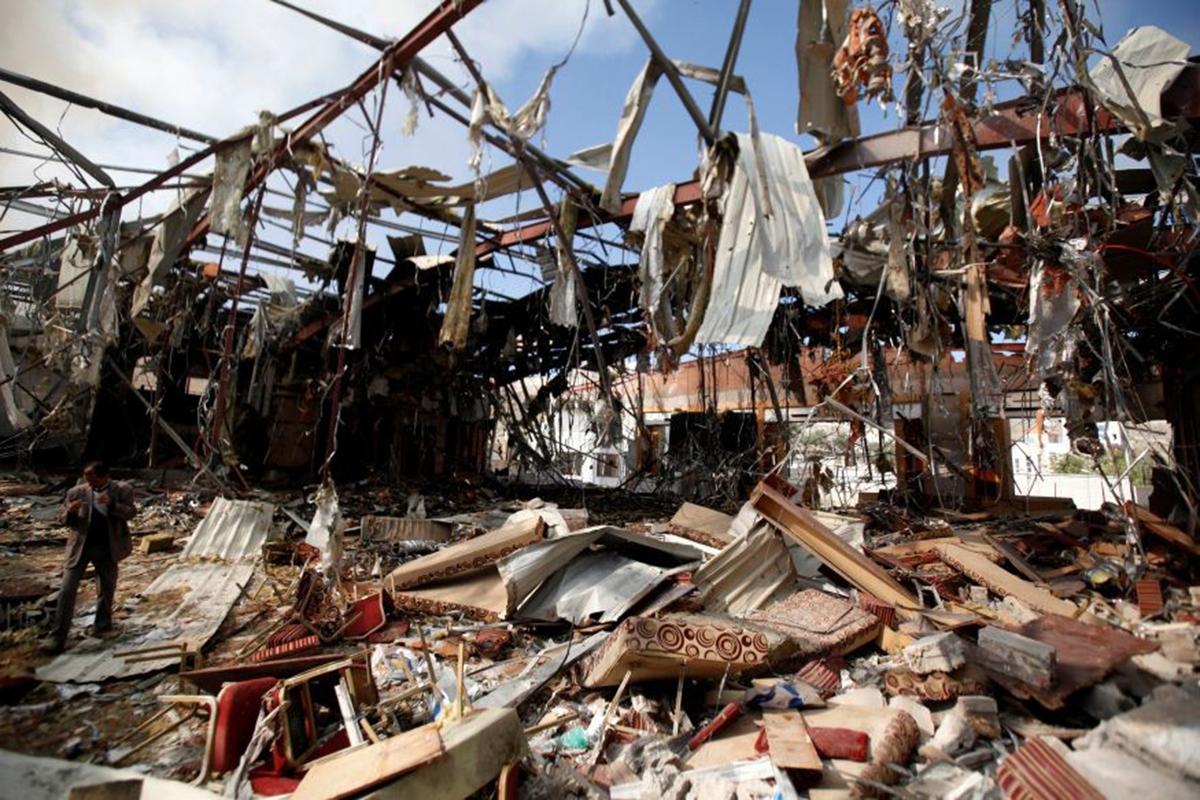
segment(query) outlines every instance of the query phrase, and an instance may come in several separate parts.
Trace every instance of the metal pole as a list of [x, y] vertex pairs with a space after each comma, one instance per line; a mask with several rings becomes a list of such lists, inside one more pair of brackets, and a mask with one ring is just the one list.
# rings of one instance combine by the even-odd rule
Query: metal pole
[[0, 67], [0, 80], [33, 91], [48, 95], [72, 104], [94, 109], [108, 115], [178, 136], [210, 144], [216, 143], [216, 138], [127, 109], [24, 75]]
[[751, 0], [741, 0], [729, 43], [721, 69], [719, 81], [710, 112], [708, 122], [715, 134], [719, 132], [730, 85], [740, 48], [751, 3]]
[[[213, 429], [210, 435], [209, 447], [213, 450], [219, 449], [221, 442], [221, 433], [225, 417], [225, 406], [227, 402], [230, 365], [233, 355], [238, 309], [242, 286], [244, 282], [253, 238], [265, 192], [261, 187], [251, 207], [247, 223], [249, 231], [246, 245], [243, 250], [237, 281], [232, 291], [229, 315], [224, 331], [222, 355], [216, 402], [213, 418]], [[217, 290], [214, 280], [213, 293]]]
[[18, 120], [21, 124], [29, 128], [56, 151], [79, 166], [101, 184], [111, 189], [115, 189], [116, 185], [107, 173], [51, 130], [32, 117], [4, 93], [0, 91], [0, 108]]
[[715, 144], [716, 137], [712, 127], [703, 115], [683, 83], [675, 64], [665, 54], [632, 8], [627, 0], [618, 0], [618, 2], [650, 50], [653, 57], [659, 64], [708, 146]]
[[342, 327], [338, 350], [337, 368], [331, 389], [330, 412], [329, 416], [326, 455], [322, 465], [321, 476], [323, 481], [329, 481], [333, 457], [336, 451], [337, 428], [340, 420], [340, 408], [348, 345], [347, 341], [351, 316], [358, 282], [358, 271], [363, 263], [367, 220], [371, 190], [371, 179], [380, 147], [382, 118], [387, 91], [388, 82], [384, 81], [381, 87], [373, 134], [372, 146], [362, 185], [356, 243], [349, 270], [343, 304]]

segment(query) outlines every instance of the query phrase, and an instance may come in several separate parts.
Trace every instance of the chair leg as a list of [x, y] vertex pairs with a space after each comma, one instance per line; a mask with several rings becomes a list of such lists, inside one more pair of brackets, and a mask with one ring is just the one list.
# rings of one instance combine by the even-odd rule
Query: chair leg
[[209, 695], [165, 695], [160, 698], [165, 703], [191, 705], [196, 706], [191, 715], [195, 715], [201, 706], [208, 709], [207, 728], [200, 772], [196, 779], [191, 781], [191, 785], [200, 786], [208, 780], [209, 776], [213, 746], [217, 723], [217, 698]]

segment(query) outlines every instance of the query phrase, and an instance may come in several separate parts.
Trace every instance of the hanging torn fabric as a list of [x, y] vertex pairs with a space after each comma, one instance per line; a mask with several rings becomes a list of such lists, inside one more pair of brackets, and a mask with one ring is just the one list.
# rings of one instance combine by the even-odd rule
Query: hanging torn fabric
[[1034, 263], [1030, 277], [1027, 355], [1031, 360], [1039, 379], [1050, 377], [1073, 358], [1078, 337], [1071, 325], [1081, 305], [1074, 277], [1061, 266], [1047, 264], [1039, 259]]
[[439, 344], [447, 345], [456, 350], [462, 350], [466, 345], [473, 306], [474, 273], [476, 264], [475, 249], [476, 219], [475, 205], [467, 205], [464, 214], [452, 286], [447, 302], [447, 308], [439, 336]]
[[83, 308], [89, 280], [88, 276], [92, 270], [98, 257], [98, 243], [96, 237], [92, 235], [83, 227], [76, 227], [71, 233], [61, 255], [58, 277], [57, 290], [53, 298], [55, 307], [61, 311], [66, 310], [77, 311]]
[[[848, 30], [849, 0], [800, 0], [795, 48], [799, 73], [799, 107], [796, 128], [797, 133], [809, 133], [823, 145], [833, 144], [843, 139], [858, 137], [860, 130], [857, 107], [845, 103], [838, 95], [832, 75], [834, 55], [838, 44], [845, 40]], [[829, 215], [838, 213], [827, 209]]]
[[342, 560], [345, 523], [340, 511], [337, 493], [332, 483], [325, 481], [319, 488], [316, 494], [308, 499], [317, 507], [306, 534], [305, 543], [318, 549], [321, 553], [321, 569], [327, 573], [336, 573]]
[[241, 203], [246, 182], [251, 166], [254, 137], [246, 137], [226, 147], [217, 154], [214, 172], [211, 208], [211, 230], [220, 234], [228, 234], [240, 246], [244, 246], [249, 232], [241, 208]]
[[619, 209], [621, 201], [621, 190], [628, 168], [631, 151], [657, 83], [662, 74], [662, 69], [652, 57], [636, 77], [627, 94], [619, 121], [609, 163], [609, 171], [600, 202], [601, 208], [615, 214]]
[[404, 68], [400, 82], [400, 87], [409, 102], [409, 107], [402, 128], [403, 135], [407, 137], [414, 135], [417, 129], [419, 117], [419, 108], [422, 97], [416, 71], [410, 64]]
[[207, 188], [196, 188], [178, 195], [173, 206], [164, 216], [155, 228], [147, 264], [147, 274], [135, 289], [131, 304], [130, 317], [136, 317], [144, 310], [157, 283], [174, 264], [180, 253], [186, 237], [203, 211]]
[[[544, 127], [551, 104], [549, 94], [558, 66], [552, 66], [547, 70], [535, 93], [512, 115], [489, 84], [477, 89], [473, 100], [468, 128], [468, 139], [470, 150], [468, 165], [478, 176], [482, 159], [483, 138], [483, 127], [489, 121], [521, 142], [526, 142]], [[483, 194], [481, 189], [476, 194]]]
[[629, 227], [629, 233], [640, 234], [642, 239], [639, 266], [639, 302], [658, 342], [664, 342], [670, 339], [670, 331], [665, 329], [671, 315], [663, 310], [664, 290], [664, 229], [674, 213], [674, 183], [645, 190], [639, 195]]
[[710, 303], [695, 341], [705, 344], [761, 345], [777, 306], [782, 285], [798, 287], [806, 305], [820, 307], [843, 296], [834, 274], [825, 224], [800, 148], [780, 137], [766, 133], [760, 137], [761, 155], [768, 178], [767, 187], [774, 212], [768, 218], [762, 215], [752, 138], [744, 134], [737, 134], [738, 154], [731, 181], [722, 199], [723, 217], [717, 246]]
[[574, 327], [578, 325], [576, 278], [572, 273], [573, 266], [569, 255], [577, 225], [578, 209], [568, 198], [564, 198], [560, 211], [559, 221], [564, 237], [556, 241], [556, 271], [550, 293], [549, 313], [550, 321], [554, 324], [566, 327]]
[[1143, 26], [1130, 30], [1113, 50], [1112, 58], [1104, 57], [1090, 70], [1089, 77], [1101, 103], [1125, 122], [1138, 139], [1145, 140], [1168, 123], [1162, 116], [1161, 96], [1188, 65], [1190, 45], [1155, 26]]
[[369, 269], [365, 252], [354, 254], [359, 262], [356, 268], [351, 267], [354, 273], [349, 306], [349, 325], [346, 337], [345, 347], [349, 349], [356, 349], [361, 346], [362, 336], [362, 313], [367, 274]]
[[32, 425], [32, 421], [17, 405], [13, 388], [16, 381], [17, 371], [8, 340], [8, 318], [6, 314], [0, 314], [0, 408], [3, 412], [3, 420], [7, 428], [2, 432], [6, 435], [26, 429]]
[[985, 265], [980, 262], [967, 265], [963, 280], [963, 287], [959, 294], [961, 315], [964, 322], [964, 335], [969, 384], [971, 391], [972, 415], [978, 419], [1003, 416], [1004, 396], [992, 352], [987, 329], [987, 318], [990, 313], [990, 304]]

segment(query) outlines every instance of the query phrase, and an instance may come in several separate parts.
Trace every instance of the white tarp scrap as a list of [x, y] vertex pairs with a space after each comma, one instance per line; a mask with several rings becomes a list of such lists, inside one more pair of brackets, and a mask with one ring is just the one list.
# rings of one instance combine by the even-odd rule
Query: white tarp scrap
[[639, 195], [629, 227], [630, 233], [642, 233], [642, 241], [639, 265], [639, 302], [660, 340], [664, 337], [659, 323], [664, 317], [669, 320], [671, 314], [663, 308], [664, 276], [664, 231], [674, 212], [675, 184], [667, 184], [644, 191]]
[[1074, 278], [1069, 276], [1064, 270], [1047, 271], [1045, 263], [1038, 259], [1032, 268], [1030, 282], [1027, 353], [1034, 361], [1037, 376], [1044, 378], [1054, 372], [1061, 363], [1070, 359], [1074, 351], [1075, 336], [1071, 325], [1080, 307], [1080, 302]]
[[158, 281], [174, 264], [180, 253], [186, 237], [202, 213], [207, 193], [207, 188], [199, 187], [179, 195], [173, 205], [156, 228], [147, 265], [148, 273], [134, 291], [131, 308], [131, 317], [137, 317], [147, 304]]
[[331, 482], [324, 482], [310, 501], [317, 507], [306, 535], [305, 542], [321, 551], [321, 568], [327, 570], [339, 564], [342, 556], [342, 545], [345, 523], [340, 511], [336, 491]]
[[662, 73], [661, 66], [651, 57], [629, 88], [620, 117], [609, 163], [609, 171], [600, 202], [601, 208], [613, 213], [619, 210], [621, 202], [621, 190], [627, 171], [632, 147], [653, 94], [655, 86]]
[[17, 371], [8, 340], [8, 321], [6, 315], [0, 314], [0, 408], [3, 412], [5, 422], [9, 433], [26, 429], [33, 423], [17, 405], [13, 388], [16, 379]]
[[241, 208], [245, 185], [251, 166], [254, 142], [253, 137], [246, 137], [222, 149], [217, 155], [213, 179], [211, 222], [211, 231], [220, 234], [227, 234], [240, 246], [244, 246], [249, 232]]
[[1123, 120], [1139, 139], [1145, 140], [1157, 129], [1168, 123], [1162, 116], [1161, 96], [1186, 67], [1190, 48], [1188, 44], [1155, 26], [1143, 26], [1130, 30], [1113, 50], [1113, 55], [1120, 64], [1120, 70], [1132, 91], [1131, 96], [1111, 59], [1104, 56], [1090, 71], [1089, 76], [1102, 104]]
[[[550, 107], [549, 93], [558, 65], [549, 68], [535, 92], [516, 112], [511, 114], [490, 85], [476, 91], [472, 106], [468, 129], [468, 141], [470, 149], [468, 164], [478, 177], [481, 167], [483, 148], [483, 127], [488, 121], [522, 142], [526, 142], [544, 127]], [[481, 186], [476, 190], [476, 196], [481, 196], [484, 192]]]
[[843, 296], [840, 286], [835, 280], [824, 218], [799, 147], [773, 134], [760, 135], [761, 155], [767, 176], [772, 213], [765, 217], [762, 212], [752, 136], [737, 134], [739, 152], [733, 175], [722, 201], [723, 219], [718, 241], [711, 297], [696, 339], [697, 343], [760, 346], [774, 314], [782, 285], [798, 287], [806, 305], [820, 307]]

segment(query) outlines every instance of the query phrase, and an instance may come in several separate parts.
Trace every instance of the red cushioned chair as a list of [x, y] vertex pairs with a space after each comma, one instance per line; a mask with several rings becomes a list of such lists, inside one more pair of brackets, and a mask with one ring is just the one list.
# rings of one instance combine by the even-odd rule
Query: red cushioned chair
[[196, 785], [204, 784], [209, 778], [235, 769], [252, 738], [264, 695], [280, 682], [274, 677], [265, 677], [225, 684], [216, 696], [206, 695], [165, 695], [160, 698], [165, 703], [199, 706], [207, 709], [208, 727], [200, 774], [192, 783]]

